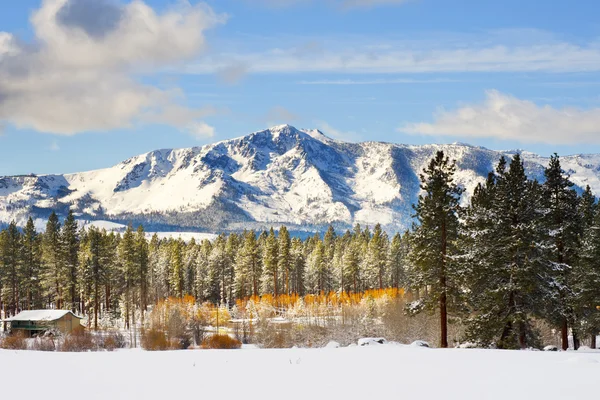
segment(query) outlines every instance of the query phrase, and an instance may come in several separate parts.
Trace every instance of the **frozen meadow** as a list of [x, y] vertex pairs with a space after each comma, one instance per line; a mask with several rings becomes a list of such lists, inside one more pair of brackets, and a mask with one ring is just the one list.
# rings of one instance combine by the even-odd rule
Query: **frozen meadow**
[[79, 394], [87, 399], [161, 399], [188, 398], [257, 399], [281, 398], [290, 399], [360, 399], [377, 398], [400, 399], [458, 399], [462, 400], [527, 399], [555, 400], [597, 398], [600, 375], [600, 352], [570, 352], [507, 351], [466, 349], [434, 349], [388, 344], [375, 346], [340, 348], [264, 350], [260, 349], [224, 350], [195, 350], [160, 352], [148, 352], [140, 350], [125, 350], [114, 352], [76, 353], [54, 353], [0, 350], [0, 375], [4, 380], [3, 398], [40, 397], [46, 399], [63, 399], [66, 391]]

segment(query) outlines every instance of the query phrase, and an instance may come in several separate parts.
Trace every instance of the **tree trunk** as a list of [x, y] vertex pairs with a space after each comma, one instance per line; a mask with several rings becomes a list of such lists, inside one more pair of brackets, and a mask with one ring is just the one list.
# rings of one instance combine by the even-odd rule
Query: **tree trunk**
[[440, 287], [441, 291], [439, 304], [440, 310], [440, 347], [444, 348], [448, 348], [447, 331], [447, 294], [446, 265], [447, 243], [447, 238], [446, 225], [444, 220], [441, 227], [442, 241], [442, 247], [441, 251], [442, 259], [440, 274]]
[[94, 292], [94, 330], [98, 331], [98, 318], [99, 298], [99, 294], [98, 285], [96, 281]]
[[440, 332], [441, 336], [440, 341], [440, 347], [444, 348], [448, 348], [447, 331], [447, 298], [445, 290], [440, 297], [440, 326], [441, 330]]
[[566, 318], [563, 318], [561, 329], [561, 334], [562, 350], [566, 351], [569, 347], [568, 338], [568, 326]]
[[502, 332], [500, 339], [497, 344], [498, 349], [505, 349], [506, 347], [506, 341], [512, 331], [512, 321], [508, 320]]
[[591, 344], [590, 346], [592, 349], [596, 349], [597, 348], [596, 335], [597, 337], [596, 333], [592, 333], [591, 338]]
[[527, 348], [526, 334], [526, 330], [525, 323], [521, 321], [519, 324], [519, 340], [520, 348], [523, 350]]

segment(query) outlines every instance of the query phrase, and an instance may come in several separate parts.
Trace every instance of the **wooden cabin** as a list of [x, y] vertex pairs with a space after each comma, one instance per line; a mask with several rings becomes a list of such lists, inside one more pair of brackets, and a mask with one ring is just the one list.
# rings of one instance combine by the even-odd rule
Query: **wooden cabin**
[[28, 337], [39, 335], [51, 330], [57, 330], [64, 334], [68, 334], [78, 329], [83, 329], [81, 322], [82, 318], [67, 310], [31, 310], [19, 312], [16, 316], [3, 320], [10, 325], [9, 329], [11, 333], [17, 333], [22, 332]]

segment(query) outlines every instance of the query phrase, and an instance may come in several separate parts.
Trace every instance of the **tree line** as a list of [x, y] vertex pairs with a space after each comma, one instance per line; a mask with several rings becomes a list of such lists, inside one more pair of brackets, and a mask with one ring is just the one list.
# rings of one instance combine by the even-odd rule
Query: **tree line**
[[406, 286], [406, 258], [408, 250], [408, 235], [395, 234], [391, 239], [377, 224], [372, 231], [357, 224], [353, 230], [339, 236], [331, 226], [322, 237], [317, 234], [304, 240], [291, 236], [284, 225], [276, 232], [273, 228], [261, 232], [251, 231], [218, 235], [214, 240], [188, 241], [171, 238], [160, 239], [155, 233], [148, 241], [142, 225], [135, 230], [130, 225], [124, 233], [111, 232], [91, 226], [80, 229], [72, 212], [62, 223], [54, 212], [49, 218], [44, 233], [36, 232], [33, 220], [29, 219], [24, 229], [20, 230], [14, 222], [0, 233], [0, 307], [8, 317], [22, 310], [45, 308], [69, 309], [75, 312], [89, 315], [93, 327], [98, 327], [98, 319], [108, 313], [124, 320], [127, 326], [143, 315], [149, 306], [167, 298], [192, 296], [200, 303], [207, 302], [232, 306], [237, 300], [255, 296], [271, 295], [276, 298], [282, 295], [299, 295], [335, 292], [362, 292], [369, 289], [398, 288]]
[[464, 190], [455, 183], [456, 164], [439, 151], [420, 176], [422, 192], [415, 207], [415, 224], [410, 231], [389, 236], [378, 224], [373, 228], [357, 226], [339, 234], [331, 227], [322, 235], [316, 234], [303, 240], [290, 234], [286, 228], [223, 234], [212, 240], [161, 239], [155, 234], [148, 241], [143, 227], [128, 227], [124, 233], [108, 232], [92, 226], [80, 229], [72, 212], [62, 223], [54, 212], [49, 218], [44, 233], [37, 232], [31, 218], [21, 231], [14, 222], [0, 233], [0, 307], [7, 317], [25, 309], [50, 308], [68, 309], [89, 316], [90, 325], [97, 329], [99, 319], [109, 315], [125, 320], [126, 327], [143, 317], [149, 306], [167, 298], [192, 296], [198, 301], [232, 306], [236, 300], [265, 295], [273, 296], [330, 293], [357, 293], [374, 289], [403, 288], [412, 300], [405, 310], [410, 314], [426, 311], [439, 313], [440, 346], [448, 347], [447, 328], [449, 323], [459, 320], [466, 328], [465, 338], [480, 345], [504, 348], [524, 348], [540, 345], [535, 321], [544, 321], [561, 331], [563, 348], [568, 347], [568, 334], [572, 334], [576, 348], [582, 336], [590, 336], [594, 347], [600, 325], [600, 235], [600, 209], [589, 187], [578, 195], [556, 155], [551, 158], [542, 183], [527, 178], [519, 153], [508, 160], [501, 158], [495, 170], [475, 190], [468, 204], [461, 201]]

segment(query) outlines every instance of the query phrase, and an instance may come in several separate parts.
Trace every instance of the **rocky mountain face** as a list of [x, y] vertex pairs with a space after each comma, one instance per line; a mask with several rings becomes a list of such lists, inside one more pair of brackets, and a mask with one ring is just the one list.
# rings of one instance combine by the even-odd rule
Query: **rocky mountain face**
[[[411, 225], [412, 206], [419, 193], [419, 173], [439, 149], [458, 162], [457, 182], [466, 188], [466, 198], [493, 168], [502, 154], [510, 156], [510, 152], [500, 152], [462, 144], [413, 146], [378, 142], [350, 143], [330, 139], [318, 130], [299, 130], [286, 124], [238, 138], [204, 146], [185, 149], [159, 150], [131, 158], [111, 168], [65, 175], [17, 176], [0, 177], [0, 224], [15, 220], [22, 226], [29, 215], [44, 220], [53, 209], [63, 215], [71, 208], [81, 220], [106, 220], [121, 223], [141, 223], [154, 230], [189, 230], [212, 231], [252, 229], [284, 224], [295, 230], [316, 231], [331, 223], [342, 228], [358, 223], [369, 225], [380, 223], [390, 232], [406, 229]], [[579, 188], [590, 185], [596, 194], [600, 192], [600, 155], [576, 155], [561, 158], [561, 162]], [[543, 180], [543, 170], [548, 162], [547, 158], [523, 152], [527, 173], [533, 178]]]

